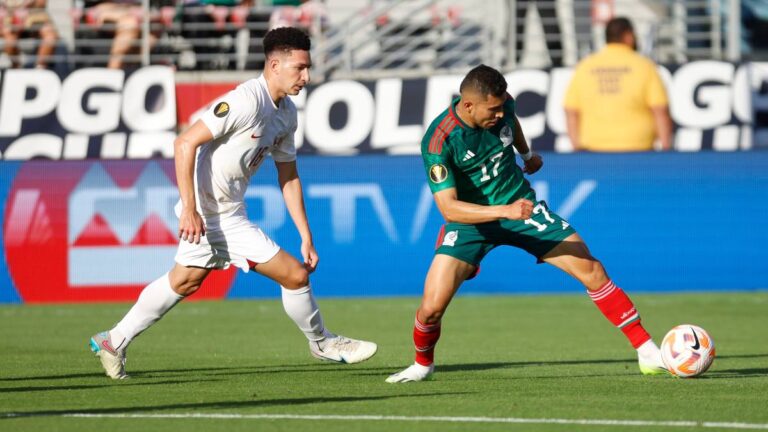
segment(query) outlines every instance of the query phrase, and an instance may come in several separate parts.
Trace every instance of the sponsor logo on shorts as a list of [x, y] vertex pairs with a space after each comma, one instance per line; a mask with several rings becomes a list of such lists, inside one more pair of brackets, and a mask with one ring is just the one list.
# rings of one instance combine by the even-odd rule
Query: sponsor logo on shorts
[[446, 167], [442, 164], [435, 164], [430, 167], [429, 173], [429, 177], [432, 182], [436, 184], [441, 183], [447, 179], [448, 172]]
[[230, 111], [230, 107], [228, 103], [224, 102], [219, 102], [214, 108], [214, 115], [217, 117], [222, 118], [226, 116], [229, 112]]
[[570, 226], [569, 223], [563, 220], [561, 222], [562, 226], [562, 230], [565, 230]]
[[455, 244], [458, 238], [458, 231], [454, 230], [456, 231], [451, 231], [447, 233], [446, 234], [443, 240], [442, 246], [448, 246], [452, 247], [456, 245]]

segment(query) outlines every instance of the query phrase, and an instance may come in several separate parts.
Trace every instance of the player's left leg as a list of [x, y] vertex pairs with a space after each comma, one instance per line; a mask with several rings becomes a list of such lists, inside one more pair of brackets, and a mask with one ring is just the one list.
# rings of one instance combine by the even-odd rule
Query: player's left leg
[[283, 307], [287, 314], [295, 323], [308, 339], [311, 354], [318, 359], [344, 363], [359, 363], [373, 356], [377, 350], [377, 345], [372, 342], [357, 340], [334, 334], [326, 329], [321, 313], [313, 295], [309, 281], [309, 274], [305, 267], [291, 255], [281, 249], [269, 261], [256, 264], [252, 267], [255, 271], [268, 277], [281, 285]]
[[642, 325], [640, 316], [632, 302], [623, 290], [610, 279], [600, 261], [593, 257], [582, 239], [577, 233], [573, 233], [543, 256], [541, 260], [555, 266], [569, 274], [581, 282], [587, 289], [590, 297], [598, 308], [609, 321], [621, 330], [638, 353], [639, 366], [643, 374], [658, 374], [666, 372], [658, 348]]
[[429, 379], [434, 371], [434, 350], [441, 334], [441, 320], [448, 306], [461, 284], [475, 273], [477, 266], [449, 255], [441, 254], [436, 254], [431, 265], [426, 278], [423, 297], [416, 314], [413, 333], [413, 339], [416, 353], [414, 364], [403, 370], [388, 377], [385, 382], [394, 383], [413, 382]]
[[100, 332], [90, 338], [89, 344], [92, 351], [98, 356], [107, 375], [114, 379], [124, 379], [128, 377], [125, 366], [127, 347], [133, 339], [160, 319], [180, 301], [197, 290], [211, 270], [206, 268], [187, 267], [176, 263], [170, 272], [163, 275], [145, 287], [140, 294], [135, 304], [117, 324], [111, 330]]

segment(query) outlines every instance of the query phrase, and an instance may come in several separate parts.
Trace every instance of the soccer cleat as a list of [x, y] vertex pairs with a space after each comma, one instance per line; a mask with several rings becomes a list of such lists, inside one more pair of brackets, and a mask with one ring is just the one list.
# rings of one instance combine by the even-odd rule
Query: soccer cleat
[[336, 336], [324, 339], [320, 341], [309, 341], [310, 353], [316, 358], [327, 361], [351, 364], [361, 362], [366, 360], [373, 356], [377, 351], [377, 345], [372, 342], [352, 339], [337, 334]]
[[93, 351], [95, 355], [99, 357], [107, 376], [113, 379], [125, 379], [130, 377], [125, 373], [126, 353], [126, 349], [115, 349], [112, 345], [108, 332], [99, 332], [91, 338], [89, 343], [91, 351]]
[[414, 364], [400, 372], [390, 375], [385, 381], [388, 383], [396, 383], [415, 382], [429, 380], [431, 379], [434, 372], [434, 363], [428, 366], [424, 366], [417, 363]]
[[660, 375], [670, 373], [663, 362], [660, 350], [654, 344], [651, 348], [649, 344], [647, 349], [642, 350], [643, 352], [638, 351], [638, 363], [640, 371], [644, 375]]

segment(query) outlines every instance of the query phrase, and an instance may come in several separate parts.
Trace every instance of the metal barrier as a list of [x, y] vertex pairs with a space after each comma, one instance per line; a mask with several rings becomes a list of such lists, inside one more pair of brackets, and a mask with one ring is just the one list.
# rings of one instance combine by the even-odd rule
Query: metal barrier
[[[320, 81], [336, 78], [373, 79], [386, 76], [416, 77], [463, 72], [480, 62], [509, 71], [519, 67], [530, 68], [570, 65], [602, 46], [605, 20], [614, 15], [629, 16], [635, 25], [642, 52], [658, 62], [670, 64], [700, 59], [740, 61], [742, 57], [742, 0], [536, 0], [402, 0], [355, 2], [347, 1], [345, 13], [338, 12], [340, 0], [312, 0], [327, 6], [329, 22], [318, 16], [312, 24], [315, 65], [314, 78]], [[258, 70], [263, 66], [261, 39], [268, 29], [273, 8], [262, 6], [200, 6], [192, 8], [177, 6], [149, 8], [149, 0], [141, 10], [141, 35], [133, 42], [134, 52], [124, 58], [126, 64], [142, 65], [157, 64], [173, 65], [177, 70], [228, 71]], [[72, 23], [68, 32], [60, 32], [66, 47], [57, 51], [51, 60], [70, 68], [107, 65], [115, 27], [111, 24], [97, 25], [87, 9], [75, 8], [69, 11]], [[20, 42], [28, 65], [35, 56], [29, 53], [35, 41], [33, 36]]]

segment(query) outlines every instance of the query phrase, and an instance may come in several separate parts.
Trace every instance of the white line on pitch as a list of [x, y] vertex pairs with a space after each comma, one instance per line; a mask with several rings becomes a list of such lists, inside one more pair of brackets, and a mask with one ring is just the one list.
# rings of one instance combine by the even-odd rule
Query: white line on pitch
[[149, 419], [259, 419], [274, 420], [278, 419], [299, 420], [373, 421], [411, 421], [465, 423], [502, 423], [537, 424], [588, 425], [670, 427], [726, 428], [737, 429], [768, 430], [768, 424], [731, 422], [677, 421], [627, 420], [593, 419], [522, 418], [498, 417], [460, 417], [438, 416], [399, 416], [377, 415], [311, 415], [275, 414], [179, 413], [156, 414], [150, 413], [102, 413], [70, 413], [66, 414], [44, 413], [8, 413], [0, 414], [0, 418], [38, 417], [49, 416], [85, 418], [116, 418]]

